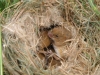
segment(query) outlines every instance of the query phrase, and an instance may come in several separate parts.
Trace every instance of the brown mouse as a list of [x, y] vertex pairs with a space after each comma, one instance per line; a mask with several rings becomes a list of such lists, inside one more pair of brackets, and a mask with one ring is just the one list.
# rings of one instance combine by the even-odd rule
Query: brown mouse
[[54, 28], [48, 32], [48, 36], [53, 40], [53, 44], [55, 51], [59, 57], [64, 58], [66, 57], [66, 54], [64, 54], [64, 51], [68, 50], [66, 49], [66, 45], [71, 42], [68, 40], [72, 39], [72, 35], [70, 30], [65, 28], [66, 27], [60, 26]]
[[[48, 67], [56, 65], [61, 65], [60, 60], [62, 59], [60, 58], [55, 54], [54, 50], [48, 48], [50, 47], [48, 47], [52, 42], [49, 36], [48, 35], [49, 29], [42, 26], [40, 28], [40, 35], [39, 33], [40, 38], [39, 42], [37, 46], [38, 48], [37, 53], [40, 59], [43, 60], [44, 58], [44, 68], [46, 69]], [[44, 49], [47, 48], [47, 50]]]
[[40, 49], [47, 48], [51, 43], [51, 41], [48, 35], [48, 28], [46, 28], [42, 26], [40, 26], [39, 36], [39, 40], [40, 38], [38, 45], [36, 46]]

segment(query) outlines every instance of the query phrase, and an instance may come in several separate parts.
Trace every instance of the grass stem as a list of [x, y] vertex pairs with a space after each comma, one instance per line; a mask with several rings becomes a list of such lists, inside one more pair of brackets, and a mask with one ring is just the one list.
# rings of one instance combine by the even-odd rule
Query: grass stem
[[2, 62], [2, 48], [1, 37], [1, 25], [0, 27], [0, 75], [3, 75], [3, 71]]

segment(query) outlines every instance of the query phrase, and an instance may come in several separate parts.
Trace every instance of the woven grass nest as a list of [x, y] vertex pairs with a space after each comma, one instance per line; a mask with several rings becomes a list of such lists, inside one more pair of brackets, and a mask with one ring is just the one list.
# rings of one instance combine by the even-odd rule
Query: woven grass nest
[[[2, 16], [7, 15], [7, 17], [6, 18], [2, 17], [2, 33], [3, 39], [2, 37], [3, 47], [3, 61], [4, 71], [4, 75], [99, 75], [100, 67], [100, 45], [99, 47], [100, 39], [99, 40], [100, 33], [100, 29], [99, 18], [94, 13], [86, 0], [82, 1], [76, 0], [50, 0], [33, 0], [35, 1], [24, 2], [20, 2], [15, 5], [12, 6], [5, 10]], [[60, 26], [64, 26], [66, 28], [71, 28], [71, 34], [75, 37], [71, 42], [69, 47], [69, 51], [67, 51], [67, 54], [68, 58], [63, 61], [58, 61], [62, 64], [58, 66], [53, 65], [55, 66], [48, 65], [48, 69], [44, 69], [45, 61], [40, 59], [37, 53], [37, 46], [40, 42], [41, 37], [37, 35], [42, 32], [39, 31], [41, 26], [43, 26], [45, 28], [52, 28], [56, 27], [56, 25]], [[86, 8], [85, 6], [85, 2], [87, 6]]]

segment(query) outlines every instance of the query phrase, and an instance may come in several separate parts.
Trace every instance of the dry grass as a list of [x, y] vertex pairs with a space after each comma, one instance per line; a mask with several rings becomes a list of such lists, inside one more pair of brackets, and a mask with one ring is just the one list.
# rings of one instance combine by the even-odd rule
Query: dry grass
[[[50, 1], [46, 0], [41, 1], [39, 0], [35, 0], [33, 1], [17, 3], [16, 5], [5, 10], [2, 15], [2, 30], [3, 54], [3, 58], [4, 74], [7, 75], [99, 75], [100, 65], [100, 41], [99, 37], [100, 33], [100, 21], [99, 23], [100, 18], [97, 16], [95, 14], [91, 9], [91, 8], [88, 3], [87, 0], [48, 0]], [[70, 58], [64, 62], [62, 62], [62, 65], [58, 67], [51, 67], [46, 70], [43, 69], [43, 61], [39, 59], [36, 53], [36, 46], [39, 42], [39, 37], [37, 36], [39, 28], [39, 26], [43, 26], [48, 27], [53, 24], [56, 24], [63, 25], [66, 27], [71, 26], [77, 29], [77, 33], [77, 37], [73, 40], [69, 47], [69, 51], [67, 52], [66, 52], [68, 57]], [[76, 35], [76, 34], [72, 34], [75, 35]], [[15, 9], [16, 7], [16, 11]]]

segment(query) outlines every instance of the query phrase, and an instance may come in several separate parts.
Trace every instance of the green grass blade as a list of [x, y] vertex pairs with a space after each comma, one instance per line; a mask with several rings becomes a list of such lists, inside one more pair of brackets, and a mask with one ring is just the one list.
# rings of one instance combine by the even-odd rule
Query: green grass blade
[[3, 71], [2, 62], [2, 50], [1, 39], [1, 25], [0, 27], [0, 75], [3, 75]]
[[91, 7], [96, 14], [96, 15], [100, 15], [100, 11], [98, 9], [94, 4], [93, 0], [88, 0]]

